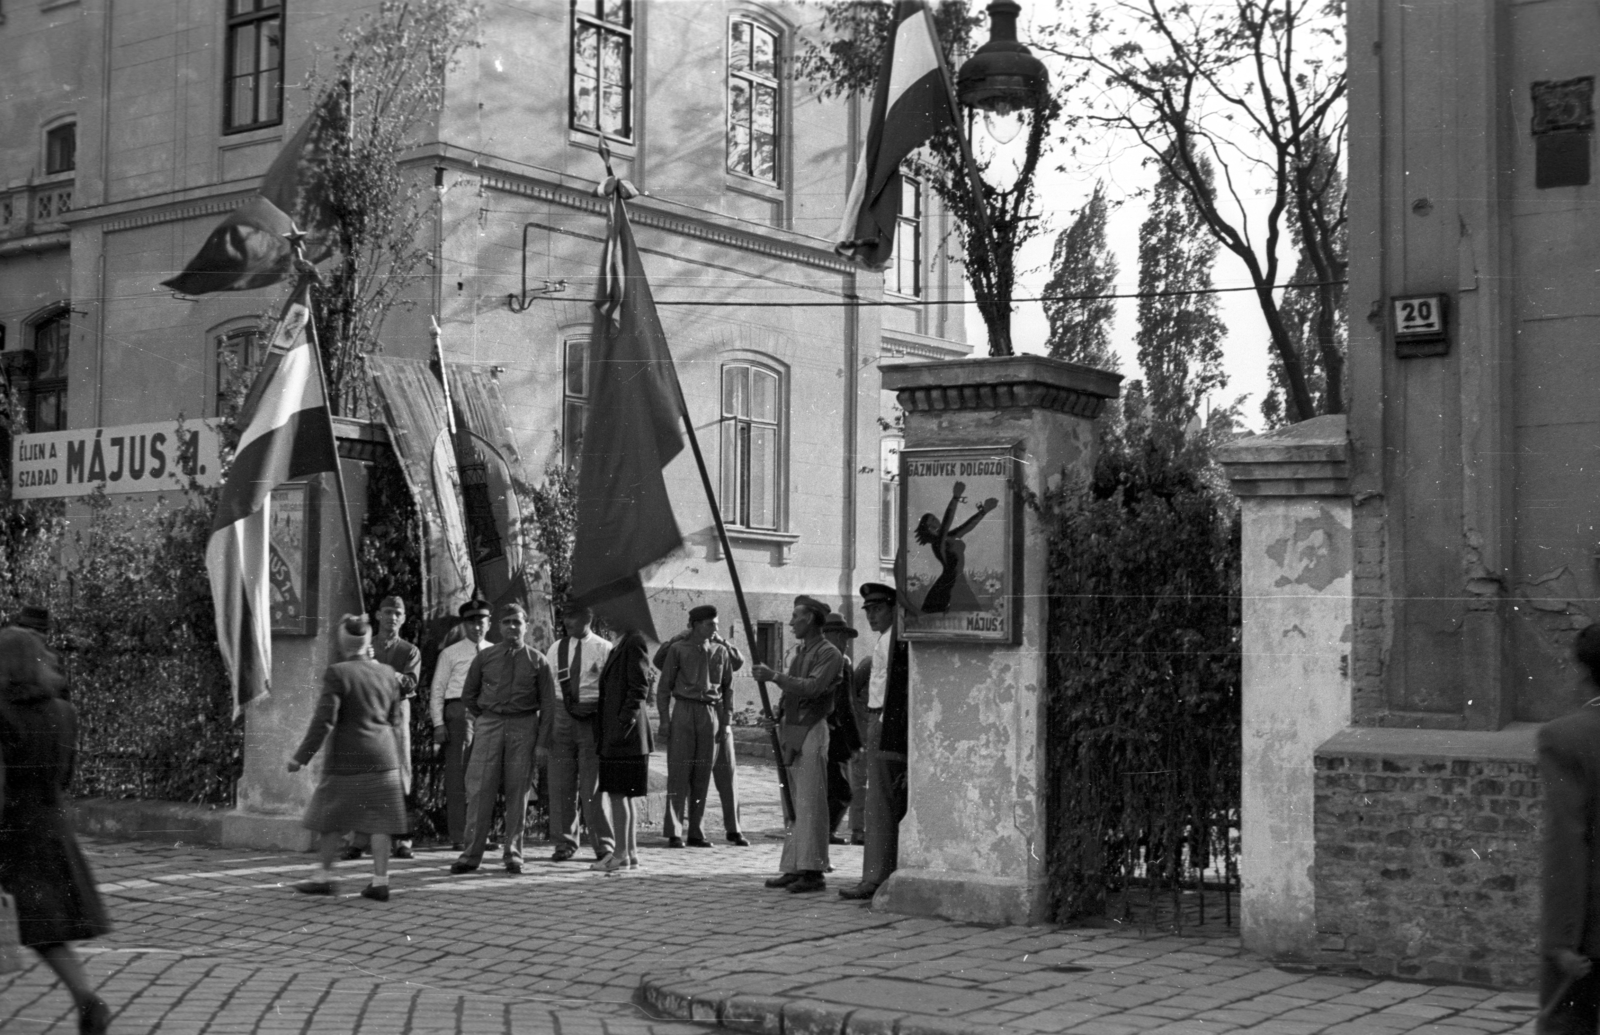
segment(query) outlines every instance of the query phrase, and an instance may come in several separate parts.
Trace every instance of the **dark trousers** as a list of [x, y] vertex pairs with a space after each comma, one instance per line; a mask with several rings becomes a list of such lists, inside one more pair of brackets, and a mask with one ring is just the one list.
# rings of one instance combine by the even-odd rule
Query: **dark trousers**
[[880, 885], [897, 869], [899, 825], [907, 813], [907, 763], [905, 754], [881, 751], [879, 747], [882, 737], [881, 715], [870, 715], [868, 734], [869, 768], [865, 822], [866, 826], [862, 883], [875, 887]]
[[466, 771], [473, 734], [471, 719], [460, 699], [446, 701], [443, 711], [447, 733], [444, 761], [444, 787], [446, 796], [448, 839], [453, 844], [464, 844], [467, 812]]
[[[1560, 969], [1548, 958], [1541, 963], [1540, 1000], [1541, 1012], [1536, 1028], [1538, 1035], [1595, 1035], [1600, 1021], [1600, 961], [1593, 961], [1595, 965], [1587, 976], [1575, 980], [1561, 993], [1562, 987], [1566, 980]], [[1560, 991], [1561, 1001], [1552, 1007], [1550, 1002]]]
[[829, 833], [831, 835], [837, 832], [841, 820], [849, 809], [853, 798], [853, 793], [850, 781], [850, 758], [847, 756], [842, 758], [830, 757], [826, 766]]
[[712, 768], [712, 780], [719, 796], [726, 834], [731, 837], [741, 832], [737, 787], [736, 764], [732, 726], [719, 717], [721, 723]]
[[667, 807], [664, 825], [666, 836], [697, 840], [704, 840], [703, 817], [713, 772], [719, 729], [719, 718], [715, 705], [678, 698], [671, 703], [668, 755]]

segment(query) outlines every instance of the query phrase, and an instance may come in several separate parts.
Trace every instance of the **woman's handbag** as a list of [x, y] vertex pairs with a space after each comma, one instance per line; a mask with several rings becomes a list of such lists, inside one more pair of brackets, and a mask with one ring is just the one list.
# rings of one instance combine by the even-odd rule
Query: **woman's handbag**
[[0, 975], [16, 973], [24, 969], [23, 953], [19, 938], [18, 918], [15, 900], [11, 895], [0, 892]]

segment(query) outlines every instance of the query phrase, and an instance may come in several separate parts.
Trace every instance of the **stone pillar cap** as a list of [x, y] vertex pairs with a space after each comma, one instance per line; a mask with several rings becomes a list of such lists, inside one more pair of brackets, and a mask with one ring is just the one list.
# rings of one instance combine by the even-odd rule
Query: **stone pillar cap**
[[1349, 449], [1347, 416], [1340, 414], [1316, 417], [1272, 432], [1239, 439], [1219, 447], [1217, 457], [1228, 473], [1233, 490], [1238, 496], [1298, 496], [1313, 495], [1342, 496], [1348, 494], [1348, 463]]
[[1026, 406], [1055, 410], [1089, 418], [1097, 417], [1106, 400], [1118, 397], [1121, 374], [1041, 356], [1026, 355], [894, 364], [881, 367], [883, 388], [897, 392], [899, 405], [910, 412], [953, 410], [984, 410]]

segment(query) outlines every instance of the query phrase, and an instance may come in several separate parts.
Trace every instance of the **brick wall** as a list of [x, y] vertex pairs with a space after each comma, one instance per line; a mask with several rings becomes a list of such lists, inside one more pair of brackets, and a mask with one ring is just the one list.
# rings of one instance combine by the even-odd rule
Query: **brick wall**
[[1533, 760], [1382, 756], [1342, 753], [1334, 739], [1317, 755], [1315, 785], [1317, 961], [1403, 977], [1424, 977], [1508, 987], [1526, 986], [1534, 980], [1539, 892], [1540, 785]]
[[1352, 721], [1358, 725], [1380, 722], [1387, 709], [1384, 674], [1391, 634], [1392, 608], [1390, 600], [1386, 555], [1385, 505], [1380, 496], [1357, 503], [1353, 509], [1352, 527], [1353, 553], [1353, 640], [1349, 648], [1349, 672], [1352, 694]]

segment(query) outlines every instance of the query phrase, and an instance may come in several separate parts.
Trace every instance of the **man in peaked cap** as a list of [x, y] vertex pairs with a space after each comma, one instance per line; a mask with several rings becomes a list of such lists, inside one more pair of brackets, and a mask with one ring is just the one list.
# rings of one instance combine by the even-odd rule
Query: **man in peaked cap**
[[854, 678], [867, 686], [868, 727], [865, 740], [868, 762], [863, 873], [859, 885], [839, 891], [842, 899], [869, 900], [897, 866], [899, 825], [907, 810], [907, 744], [909, 696], [909, 652], [896, 633], [896, 593], [893, 587], [880, 583], [868, 583], [860, 586], [863, 608], [872, 631], [877, 634], [871, 658], [859, 667]]
[[733, 664], [730, 648], [717, 637], [718, 613], [713, 605], [698, 605], [689, 612], [689, 636], [668, 644], [657, 689], [661, 737], [668, 743], [668, 793], [666, 827], [669, 847], [712, 847], [704, 835], [703, 818], [721, 724], [731, 699]]
[[818, 892], [825, 889], [824, 873], [828, 868], [828, 816], [826, 774], [829, 735], [826, 719], [832, 709], [844, 661], [842, 654], [822, 635], [829, 607], [811, 596], [797, 596], [789, 625], [798, 646], [787, 673], [781, 675], [762, 663], [752, 667], [756, 679], [776, 684], [783, 692], [779, 732], [794, 813], [780, 862], [781, 875], [765, 882], [770, 888], [786, 888], [792, 893]]
[[443, 648], [438, 657], [430, 690], [430, 715], [433, 725], [435, 744], [445, 747], [444, 780], [447, 808], [447, 835], [454, 850], [460, 851], [464, 845], [467, 803], [465, 772], [474, 729], [460, 696], [473, 658], [490, 645], [486, 637], [492, 613], [488, 601], [475, 598], [458, 608], [460, 639]]

